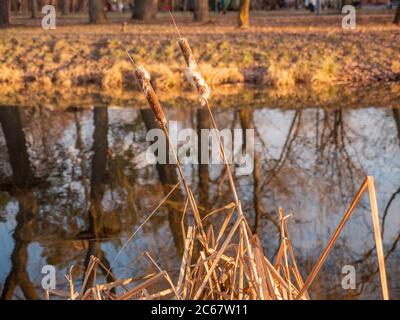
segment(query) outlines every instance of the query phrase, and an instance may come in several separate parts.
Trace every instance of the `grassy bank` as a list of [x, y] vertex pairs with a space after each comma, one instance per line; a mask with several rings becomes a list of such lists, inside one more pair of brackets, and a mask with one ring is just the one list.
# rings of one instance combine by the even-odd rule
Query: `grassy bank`
[[[218, 95], [220, 85], [249, 83], [272, 87], [287, 95], [300, 85], [306, 85], [316, 91], [340, 84], [355, 87], [386, 82], [400, 82], [400, 28], [391, 24], [392, 14], [362, 14], [357, 17], [357, 28], [354, 32], [341, 29], [341, 16], [335, 15], [317, 17], [306, 14], [291, 16], [282, 15], [278, 17], [265, 14], [254, 14], [252, 28], [244, 30], [237, 29], [231, 16], [213, 17], [211, 22], [204, 24], [192, 24], [190, 16], [178, 16], [177, 20], [182, 32], [190, 41], [201, 63], [200, 68], [206, 80], [213, 88], [214, 95]], [[70, 26], [70, 20], [61, 19], [56, 30], [47, 32], [36, 26], [20, 26], [0, 31], [0, 85], [4, 93], [10, 96], [18, 94], [27, 88], [38, 95], [57, 90], [69, 91], [90, 85], [102, 89], [103, 93], [112, 96], [121, 91], [134, 92], [138, 89], [130, 64], [121, 45], [129, 49], [136, 60], [147, 67], [155, 79], [154, 84], [159, 92], [185, 91], [190, 88], [184, 78], [175, 33], [167, 16], [160, 15], [155, 24], [130, 23], [123, 32], [120, 24], [130, 17], [120, 15], [114, 17], [109, 24], [92, 27], [85, 24]], [[19, 20], [15, 18], [17, 26]]]
[[[283, 88], [265, 87], [261, 85], [223, 85], [213, 89], [212, 104], [219, 108], [246, 108], [250, 106], [254, 108], [269, 108], [292, 109], [319, 108], [329, 109], [344, 108], [361, 108], [374, 106], [379, 107], [400, 108], [400, 83], [389, 83], [370, 87], [362, 88], [343, 86], [312, 87], [308, 86], [299, 86], [291, 89]], [[68, 110], [83, 109], [101, 105], [114, 106], [125, 106], [142, 108], [147, 105], [139, 91], [119, 89], [102, 91], [95, 85], [67, 88], [52, 87], [42, 91], [39, 83], [31, 83], [19, 86], [18, 90], [9, 87], [5, 84], [0, 85], [0, 105], [12, 106], [37, 107], [49, 109]], [[168, 108], [177, 108], [198, 107], [198, 97], [192, 92], [188, 91], [182, 92], [178, 90], [160, 90], [159, 96], [164, 106]]]

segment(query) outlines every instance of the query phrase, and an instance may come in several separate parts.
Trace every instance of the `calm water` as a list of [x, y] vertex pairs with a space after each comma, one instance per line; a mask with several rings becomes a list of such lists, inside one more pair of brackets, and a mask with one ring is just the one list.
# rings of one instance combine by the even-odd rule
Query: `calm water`
[[[146, 118], [150, 115], [139, 106], [125, 107], [100, 106], [80, 111], [50, 111], [44, 108], [0, 107], [0, 291], [3, 298], [28, 299], [43, 297], [41, 268], [49, 263], [57, 268], [57, 289], [65, 289], [65, 274], [72, 264], [77, 285], [81, 285], [83, 272], [90, 254], [100, 257], [105, 264], [110, 264], [123, 244], [161, 200], [177, 178], [174, 167], [142, 166], [141, 157], [149, 144], [146, 140]], [[284, 110], [268, 107], [256, 109], [216, 109], [216, 118], [221, 128], [254, 128], [256, 132], [257, 160], [255, 174], [237, 177], [237, 185], [249, 223], [260, 235], [267, 256], [272, 260], [276, 252], [279, 235], [277, 224], [279, 206], [294, 214], [289, 223], [289, 231], [303, 277], [307, 276], [366, 175], [375, 176], [380, 215], [385, 217], [383, 226], [385, 251], [392, 298], [400, 299], [399, 250], [397, 246], [400, 233], [400, 110], [378, 107], [358, 109], [356, 105], [352, 108], [327, 110], [318, 109]], [[376, 259], [368, 198], [366, 194], [343, 232], [310, 291], [313, 298], [330, 299], [381, 298]], [[181, 244], [177, 217], [182, 206], [182, 192], [174, 193], [174, 200], [161, 209], [127, 246], [113, 266], [113, 272], [120, 277], [138, 276], [152, 271], [152, 267], [139, 254], [147, 250], [164, 269], [171, 270], [178, 266], [178, 254]], [[204, 212], [223, 206], [232, 200], [221, 166], [187, 166], [185, 172]], [[204, 110], [191, 109], [169, 109], [167, 118], [177, 121], [184, 128], [208, 127]], [[350, 264], [356, 268], [357, 290], [345, 290], [341, 288], [342, 267]], [[99, 282], [104, 275], [99, 272]]]

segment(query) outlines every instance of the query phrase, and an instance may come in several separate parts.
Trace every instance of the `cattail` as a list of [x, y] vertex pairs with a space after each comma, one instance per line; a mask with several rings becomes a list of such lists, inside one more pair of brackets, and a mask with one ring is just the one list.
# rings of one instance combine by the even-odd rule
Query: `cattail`
[[156, 117], [160, 124], [165, 126], [167, 125], [167, 121], [165, 117], [164, 113], [157, 96], [150, 81], [151, 79], [149, 73], [141, 66], [136, 66], [135, 71], [135, 75], [145, 95], [148, 102]]
[[187, 39], [181, 37], [178, 42], [183, 55], [187, 65], [187, 67], [185, 71], [185, 75], [188, 80], [192, 85], [193, 87], [197, 89], [200, 99], [201, 105], [205, 105], [210, 95], [210, 89], [201, 74]]
[[184, 185], [193, 211], [197, 222], [201, 231], [203, 239], [207, 239], [206, 238], [197, 206], [194, 198], [187, 183], [177, 155], [174, 150], [174, 147], [170, 139], [167, 127], [167, 121], [165, 117], [164, 113], [157, 96], [152, 86], [150, 81], [151, 79], [149, 73], [141, 66], [136, 65], [132, 59], [131, 60], [135, 66], [135, 74], [138, 81], [143, 91], [150, 106], [154, 113], [156, 118], [160, 123], [166, 135], [168, 141], [170, 145], [175, 158], [180, 176]]

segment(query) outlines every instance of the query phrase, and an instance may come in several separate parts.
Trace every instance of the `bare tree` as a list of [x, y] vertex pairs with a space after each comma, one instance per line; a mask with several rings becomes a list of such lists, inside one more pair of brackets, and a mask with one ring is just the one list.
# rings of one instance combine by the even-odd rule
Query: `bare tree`
[[242, 2], [239, 15], [239, 26], [244, 28], [249, 27], [249, 18], [250, 4], [250, 0], [242, 0]]
[[89, 0], [88, 6], [89, 10], [89, 23], [93, 24], [100, 23], [101, 23], [107, 20], [107, 17], [104, 11], [104, 1], [102, 0]]
[[0, 27], [7, 27], [10, 23], [10, 1], [8, 0], [0, 0]]
[[24, 133], [19, 109], [12, 107], [2, 107], [0, 110], [0, 123], [1, 123], [6, 141], [11, 166], [13, 173], [13, 178], [14, 184], [18, 186], [18, 188], [29, 187], [33, 185], [33, 180], [34, 180], [32, 171], [30, 164], [28, 152], [26, 146], [27, 144]]
[[16, 191], [13, 195], [18, 203], [19, 210], [15, 218], [17, 223], [13, 233], [13, 237], [15, 245], [11, 255], [11, 269], [4, 283], [3, 291], [0, 296], [0, 300], [9, 300], [13, 299], [17, 287], [20, 287], [26, 299], [33, 300], [38, 300], [39, 296], [30, 278], [28, 271], [29, 252], [28, 247], [32, 240], [34, 231], [35, 221], [37, 213], [37, 205], [33, 190], [28, 189]]
[[194, 20], [197, 21], [208, 21], [209, 17], [209, 11], [208, 0], [196, 0], [194, 4], [195, 4], [194, 9]]
[[[254, 161], [253, 180], [254, 184], [253, 189], [253, 201], [255, 213], [255, 219], [253, 227], [253, 233], [256, 234], [260, 231], [259, 230], [261, 216], [264, 212], [262, 204], [261, 189], [261, 170], [260, 159], [259, 155], [256, 151], [254, 154]], [[249, 108], [239, 110], [240, 121], [243, 132], [243, 150], [247, 149], [246, 148], [246, 130], [250, 129], [254, 130], [253, 116], [252, 112], [253, 111]]]
[[135, 0], [135, 5], [133, 11], [132, 19], [142, 20], [146, 21], [156, 17], [157, 12], [158, 8], [158, 0]]
[[[95, 129], [93, 135], [93, 150], [92, 165], [90, 183], [90, 205], [88, 213], [88, 224], [89, 228], [85, 232], [90, 239], [88, 242], [88, 250], [85, 259], [85, 268], [87, 269], [92, 256], [99, 258], [101, 262], [105, 265], [107, 269], [111, 268], [110, 264], [104, 252], [101, 247], [101, 239], [108, 236], [104, 221], [104, 215], [102, 201], [104, 194], [104, 181], [106, 180], [107, 170], [108, 129], [108, 111], [106, 107], [95, 107], [93, 113], [93, 121]], [[87, 282], [85, 289], [95, 286], [95, 278], [92, 273]], [[108, 281], [115, 280], [108, 271], [105, 275]]]
[[12, 186], [8, 192], [15, 198], [18, 203], [19, 210], [16, 216], [16, 226], [13, 233], [13, 237], [15, 244], [11, 257], [11, 269], [5, 281], [0, 300], [12, 299], [14, 295], [15, 290], [20, 287], [26, 299], [39, 299], [39, 296], [34, 287], [29, 277], [27, 267], [29, 256], [28, 248], [31, 241], [32, 241], [37, 213], [37, 205], [33, 189], [35, 181], [29, 158], [26, 139], [22, 124], [20, 113], [20, 109], [15, 107], [2, 107], [0, 110], [0, 121], [6, 142], [12, 174]]

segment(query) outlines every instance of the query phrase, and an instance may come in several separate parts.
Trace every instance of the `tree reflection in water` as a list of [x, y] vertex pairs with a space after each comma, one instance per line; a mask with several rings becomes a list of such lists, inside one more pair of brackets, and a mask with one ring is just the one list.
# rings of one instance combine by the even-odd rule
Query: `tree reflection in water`
[[[2, 298], [19, 298], [19, 286], [24, 298], [31, 299], [40, 297], [40, 270], [44, 264], [54, 264], [59, 272], [59, 280], [72, 264], [77, 285], [82, 285], [83, 271], [91, 255], [95, 255], [107, 266], [138, 226], [178, 180], [174, 165], [164, 165], [137, 167], [136, 159], [149, 145], [145, 138], [146, 130], [157, 126], [151, 112], [134, 108], [99, 107], [92, 110], [52, 111], [1, 107], [0, 160], [1, 187], [0, 220], [0, 241], [7, 248], [1, 258], [12, 266], [0, 268], [0, 283]], [[279, 229], [277, 208], [281, 206], [293, 215], [289, 228], [303, 277], [307, 275], [366, 173], [375, 175], [382, 218], [386, 258], [392, 298], [400, 298], [400, 275], [397, 269], [400, 222], [397, 213], [400, 206], [400, 112], [396, 109], [345, 109], [325, 110], [315, 109], [293, 110], [239, 108], [217, 110], [217, 120], [221, 128], [254, 129], [256, 142], [255, 169], [251, 175], [236, 177], [243, 205], [254, 230], [262, 240], [266, 253], [272, 257], [276, 251]], [[375, 253], [368, 209], [365, 202], [351, 219], [310, 291], [312, 298], [379, 298], [379, 286]], [[177, 267], [182, 249], [182, 215], [185, 199], [180, 189], [176, 190], [170, 202], [149, 221], [121, 255], [113, 269], [116, 275], [138, 275], [148, 272], [146, 263], [135, 259], [145, 250], [151, 251], [158, 263], [167, 269]], [[225, 171], [218, 165], [185, 166], [203, 215], [230, 202], [230, 195], [224, 183]], [[171, 108], [169, 118], [180, 122], [182, 127], [209, 128], [208, 118], [202, 109], [179, 110]], [[349, 292], [341, 288], [341, 266], [352, 263], [357, 269], [357, 289]], [[212, 224], [222, 223], [219, 215], [206, 220]]]
[[2, 191], [6, 191], [17, 201], [19, 209], [15, 218], [17, 223], [13, 233], [13, 237], [15, 245], [11, 257], [11, 269], [5, 281], [1, 299], [12, 299], [19, 285], [26, 299], [38, 299], [39, 295], [31, 281], [28, 272], [28, 247], [33, 238], [35, 218], [37, 214], [37, 204], [33, 190], [35, 183], [34, 175], [30, 164], [24, 132], [22, 126], [20, 115], [20, 108], [8, 107], [2, 107], [0, 110], [0, 120], [6, 142], [8, 152], [8, 156], [12, 170], [12, 178], [9, 184], [2, 184]]

